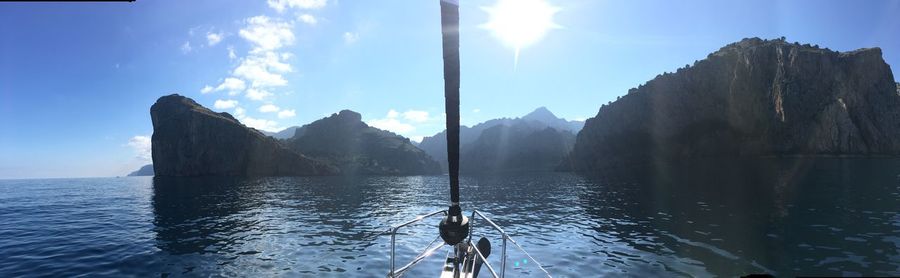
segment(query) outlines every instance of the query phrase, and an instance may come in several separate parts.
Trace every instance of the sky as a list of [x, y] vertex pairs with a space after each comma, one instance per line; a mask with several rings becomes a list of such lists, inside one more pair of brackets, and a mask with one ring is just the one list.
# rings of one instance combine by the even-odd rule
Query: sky
[[[347, 108], [361, 113], [365, 122], [416, 140], [443, 130], [443, 90], [439, 0], [392, 0], [374, 1], [352, 0], [140, 0], [128, 3], [0, 3], [0, 179], [115, 176], [124, 175], [151, 161], [149, 147], [153, 131], [148, 108], [161, 96], [178, 92], [215, 111], [230, 112], [246, 125], [268, 131], [305, 124]], [[602, 105], [660, 74], [690, 64], [725, 45], [748, 37], [779, 38], [845, 51], [880, 46], [889, 65], [900, 67], [900, 1], [653, 1], [537, 0], [553, 7], [552, 26], [539, 40], [517, 51], [490, 28], [491, 10], [500, 0], [461, 0], [461, 123], [468, 125], [499, 117], [519, 117], [543, 105], [562, 118], [582, 120], [594, 116]]]

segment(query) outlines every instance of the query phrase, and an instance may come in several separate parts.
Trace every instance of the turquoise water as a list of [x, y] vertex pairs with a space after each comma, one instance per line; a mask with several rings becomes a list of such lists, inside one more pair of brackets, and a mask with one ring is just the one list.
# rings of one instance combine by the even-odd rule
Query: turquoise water
[[[900, 275], [900, 177], [900, 160], [845, 160], [807, 161], [798, 159], [734, 166], [687, 165], [650, 171], [629, 179], [588, 178], [568, 173], [541, 173], [462, 177], [463, 209], [479, 208], [501, 225], [556, 277], [635, 276], [729, 276], [753, 273], [771, 273], [779, 275]], [[410, 177], [208, 178], [156, 179], [145, 177], [78, 179], [0, 180], [0, 272], [5, 277], [28, 276], [292, 276], [383, 277], [389, 269], [389, 237], [381, 235], [388, 227], [446, 206], [446, 176], [414, 176]], [[405, 264], [436, 236], [436, 219], [414, 227], [398, 238], [398, 264]], [[540, 272], [524, 255], [511, 248], [507, 271], [512, 277], [539, 276]], [[435, 276], [445, 253], [440, 252], [409, 272], [409, 277]], [[494, 244], [493, 264], [498, 267], [499, 237], [480, 227], [474, 233], [487, 236]]]

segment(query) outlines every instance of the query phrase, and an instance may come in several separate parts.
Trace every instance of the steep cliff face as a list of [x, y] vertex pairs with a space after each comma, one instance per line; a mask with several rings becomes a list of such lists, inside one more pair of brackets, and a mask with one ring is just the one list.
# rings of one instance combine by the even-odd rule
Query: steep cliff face
[[670, 158], [778, 156], [788, 155], [900, 155], [900, 96], [890, 68], [883, 60], [881, 50], [877, 48], [862, 49], [843, 53], [779, 40], [764, 40], [753, 38], [728, 45], [691, 66], [658, 76], [609, 105], [604, 105], [595, 117], [588, 120], [579, 135], [572, 154], [577, 171], [587, 171]]
[[298, 128], [294, 137], [288, 140], [286, 144], [294, 150], [318, 159], [330, 162], [340, 168], [344, 174], [381, 174], [404, 175], [440, 174], [440, 165], [421, 150], [412, 145], [409, 140], [393, 133], [368, 126], [361, 119], [361, 114], [348, 110], [344, 110], [339, 113]]
[[283, 147], [276, 140], [244, 125], [227, 113], [216, 113], [183, 96], [174, 94], [162, 97], [151, 107], [151, 116], [154, 130], [151, 141], [154, 170], [156, 176], [282, 176], [305, 175], [330, 175], [339, 173], [337, 169]]

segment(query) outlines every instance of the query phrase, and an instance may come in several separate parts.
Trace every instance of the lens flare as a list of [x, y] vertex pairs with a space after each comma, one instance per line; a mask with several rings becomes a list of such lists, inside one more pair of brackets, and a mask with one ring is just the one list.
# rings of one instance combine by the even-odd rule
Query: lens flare
[[489, 21], [481, 26], [481, 27], [492, 31], [493, 35], [515, 51], [515, 65], [517, 66], [519, 54], [522, 49], [537, 42], [544, 37], [550, 29], [562, 27], [553, 22], [553, 17], [560, 9], [549, 4], [542, 0], [499, 0], [493, 7], [482, 7], [490, 16]]

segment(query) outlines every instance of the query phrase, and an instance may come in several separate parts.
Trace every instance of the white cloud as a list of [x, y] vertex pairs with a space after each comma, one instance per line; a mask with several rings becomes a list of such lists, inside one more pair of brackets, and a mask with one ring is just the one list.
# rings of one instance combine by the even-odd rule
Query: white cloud
[[263, 100], [268, 97], [272, 96], [272, 94], [266, 90], [254, 88], [249, 88], [246, 92], [245, 96], [249, 99], [259, 101]]
[[[367, 124], [380, 129], [391, 131], [398, 134], [406, 134], [416, 129], [415, 125], [402, 121], [405, 120], [415, 122], [422, 119], [420, 111], [410, 110], [404, 113], [401, 113], [391, 108], [383, 119], [376, 119], [368, 121]], [[427, 118], [427, 111], [424, 116]], [[400, 118], [402, 114], [403, 119]]]
[[475, 109], [473, 109], [472, 112], [475, 113], [479, 113], [481, 110], [477, 108]]
[[283, 110], [279, 112], [278, 113], [277, 115], [279, 119], [281, 119], [293, 117], [296, 115], [295, 110], [291, 109], [293, 110]]
[[240, 36], [255, 45], [252, 53], [275, 50], [285, 46], [293, 44], [295, 38], [291, 29], [292, 24], [264, 16], [256, 16], [246, 20], [247, 26], [239, 31]]
[[400, 114], [400, 113], [393, 109], [390, 109], [387, 114], [387, 118], [397, 118]]
[[216, 87], [209, 90], [208, 86], [204, 87], [204, 89], [200, 91], [202, 93], [216, 92], [226, 90], [230, 92], [232, 96], [239, 92], [244, 90], [246, 87], [246, 83], [242, 80], [237, 78], [229, 77], [224, 79], [222, 83], [221, 83]]
[[267, 2], [269, 6], [279, 12], [283, 12], [286, 8], [309, 9], [318, 9], [326, 6], [327, 2], [326, 0], [268, 0]]
[[234, 100], [216, 100], [213, 106], [217, 109], [228, 109], [236, 107], [238, 105], [238, 101]]
[[148, 162], [152, 161], [152, 154], [151, 147], [152, 145], [150, 136], [142, 136], [138, 135], [140, 136], [135, 136], [129, 139], [128, 145], [135, 151], [137, 158], [143, 162]]
[[214, 88], [208, 85], [206, 85], [200, 91], [202, 94], [206, 94], [211, 93], [214, 89]]
[[384, 119], [377, 119], [366, 122], [371, 126], [381, 129], [391, 131], [395, 133], [402, 134], [415, 130], [415, 127], [409, 124], [400, 122], [397, 118], [386, 118]]
[[237, 56], [234, 50], [234, 47], [232, 46], [228, 46], [228, 56], [230, 60], [233, 60], [237, 58]]
[[244, 78], [250, 81], [252, 87], [264, 87], [283, 86], [287, 84], [287, 80], [280, 74], [283, 73], [293, 71], [290, 65], [281, 61], [281, 57], [273, 52], [268, 52], [263, 55], [253, 55], [245, 58], [241, 61], [240, 65], [233, 70], [233, 75]]
[[190, 42], [186, 42], [181, 46], [180, 50], [181, 48], [182, 53], [186, 54], [187, 53], [191, 52], [192, 48], [192, 45], [191, 47]]
[[423, 141], [424, 137], [425, 136], [410, 136], [409, 139], [418, 143], [421, 143]]
[[409, 110], [403, 113], [404, 119], [414, 122], [419, 123], [425, 122], [429, 120], [429, 113], [425, 111], [413, 110]]
[[233, 116], [246, 126], [260, 130], [272, 132], [276, 132], [283, 129], [279, 127], [277, 122], [270, 120], [253, 118], [246, 115], [246, 111], [244, 108], [237, 106], [239, 107], [235, 107]]
[[317, 25], [317, 19], [313, 16], [309, 14], [302, 14], [298, 16], [298, 18], [300, 21], [305, 23], [309, 25]]
[[[295, 36], [292, 30], [295, 24], [303, 23], [313, 25], [317, 23], [317, 19], [313, 16], [308, 14], [302, 14], [292, 21], [264, 16], [250, 17], [243, 21], [245, 25], [237, 32], [238, 36], [250, 44], [249, 50], [242, 58], [231, 44], [227, 47], [229, 59], [237, 63], [231, 71], [231, 75], [223, 80], [221, 84], [214, 87], [208, 85], [202, 89], [201, 93], [209, 93], [219, 91], [229, 91], [230, 95], [244, 94], [247, 99], [257, 101], [264, 101], [264, 105], [258, 107], [258, 113], [272, 113], [269, 117], [255, 118], [248, 115], [248, 111], [235, 100], [217, 100], [214, 106], [219, 109], [227, 109], [234, 108], [234, 117], [246, 126], [266, 131], [276, 131], [280, 129], [278, 123], [272, 119], [276, 116], [280, 119], [297, 116], [295, 110], [283, 110], [271, 101], [274, 95], [270, 90], [274, 87], [286, 86], [288, 82], [283, 74], [293, 72], [293, 66], [287, 62], [295, 55], [287, 51], [281, 51], [286, 47], [294, 44]], [[322, 0], [269, 0], [269, 5], [279, 10], [290, 8], [299, 8], [304, 9], [324, 6], [326, 1]], [[222, 33], [207, 33], [207, 40], [210, 46], [220, 43], [226, 35]]]
[[[293, 44], [294, 38], [291, 24], [275, 19], [271, 19], [265, 16], [256, 16], [246, 20], [247, 26], [239, 31], [239, 35], [253, 45], [249, 56], [242, 58], [238, 66], [234, 68], [232, 72], [233, 76], [245, 79], [250, 83], [246, 92], [246, 97], [253, 100], [262, 100], [273, 95], [262, 88], [268, 87], [287, 86], [287, 81], [282, 74], [293, 71], [291, 65], [283, 61], [292, 57], [291, 53], [279, 53], [275, 51], [281, 48]], [[231, 48], [228, 56], [236, 58]]]
[[224, 33], [216, 33], [208, 32], [206, 36], [207, 40], [209, 46], [213, 46], [221, 42], [224, 37]]
[[276, 132], [280, 130], [277, 122], [271, 120], [259, 119], [244, 116], [244, 117], [239, 118], [240, 122], [249, 127], [265, 131]]
[[279, 107], [272, 104], [266, 104], [261, 106], [260, 106], [258, 110], [263, 113], [272, 113], [280, 111], [280, 109]]
[[343, 34], [343, 38], [345, 42], [345, 43], [350, 44], [357, 42], [359, 38], [359, 34], [358, 33], [346, 32]]

